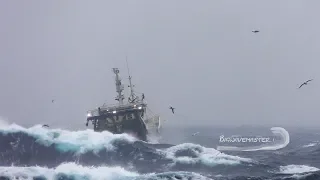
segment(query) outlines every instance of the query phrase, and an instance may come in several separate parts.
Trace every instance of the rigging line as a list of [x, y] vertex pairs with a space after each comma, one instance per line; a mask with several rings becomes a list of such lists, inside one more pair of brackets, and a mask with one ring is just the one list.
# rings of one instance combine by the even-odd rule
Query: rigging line
[[140, 91], [135, 90], [138, 88], [135, 88], [134, 92], [140, 94], [144, 94]]
[[154, 116], [155, 114], [148, 106], [147, 108]]
[[144, 93], [134, 90], [135, 93], [139, 94], [143, 94]]

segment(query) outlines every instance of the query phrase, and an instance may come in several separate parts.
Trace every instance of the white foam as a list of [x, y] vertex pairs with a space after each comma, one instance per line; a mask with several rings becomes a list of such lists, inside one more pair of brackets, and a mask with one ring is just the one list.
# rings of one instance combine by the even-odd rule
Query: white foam
[[[200, 163], [209, 166], [213, 166], [221, 164], [228, 165], [234, 165], [239, 164], [242, 162], [252, 162], [252, 160], [248, 158], [240, 158], [242, 157], [228, 155], [220, 152], [215, 149], [211, 148], [206, 148], [202, 146], [190, 143], [185, 143], [183, 144], [177, 145], [169, 148], [165, 150], [165, 153], [167, 157], [175, 162], [186, 164], [191, 164]], [[183, 156], [177, 157], [175, 155], [176, 152], [181, 150], [192, 150], [196, 156], [196, 157]], [[200, 151], [199, 153], [197, 150], [198, 148]]]
[[13, 124], [4, 127], [0, 127], [0, 132], [5, 133], [22, 132], [27, 134], [37, 139], [37, 142], [42, 144], [48, 146], [55, 143], [58, 150], [63, 151], [70, 151], [78, 153], [84, 153], [90, 151], [97, 152], [105, 148], [111, 150], [113, 149], [112, 142], [115, 140], [125, 140], [129, 142], [132, 142], [136, 140], [135, 138], [126, 134], [113, 134], [107, 131], [99, 132], [95, 132], [92, 130], [71, 131], [60, 129], [53, 129], [43, 128], [40, 124], [29, 128], [25, 128], [15, 124]]
[[318, 145], [318, 143], [310, 143], [308, 144], [303, 146], [304, 148], [311, 147]]
[[[133, 137], [125, 134], [119, 134], [115, 135], [107, 131], [99, 132], [94, 132], [93, 130], [71, 131], [60, 129], [53, 129], [43, 128], [40, 124], [29, 128], [25, 128], [15, 124], [12, 124], [6, 127], [0, 127], [0, 132], [5, 133], [19, 132], [23, 132], [31, 136], [35, 137], [37, 142], [42, 144], [48, 146], [55, 144], [57, 149], [64, 152], [69, 151], [81, 154], [90, 151], [97, 153], [103, 149], [114, 150], [112, 143], [115, 140], [126, 140], [129, 144], [137, 140]], [[164, 150], [158, 150], [159, 153], [165, 154], [167, 158], [171, 159], [175, 163], [177, 162], [186, 164], [190, 164], [199, 163], [209, 166], [214, 166], [220, 164], [232, 165], [241, 163], [242, 162], [251, 162], [251, 159], [247, 158], [242, 158], [237, 156], [233, 156], [222, 153], [212, 148], [206, 148], [202, 146], [190, 143], [183, 144], [177, 145]], [[176, 157], [175, 153], [180, 150], [189, 150], [193, 150], [196, 157]], [[197, 152], [196, 149], [198, 149], [202, 152]]]
[[57, 167], [52, 169], [41, 167], [36, 166], [26, 167], [0, 167], [0, 176], [5, 176], [13, 178], [16, 177], [28, 177], [28, 179], [32, 179], [32, 178], [37, 176], [41, 176], [45, 177], [50, 180], [57, 179], [57, 176], [62, 173], [62, 174], [77, 177], [74, 179], [86, 179], [84, 178], [95, 180], [116, 179], [122, 177], [122, 178], [139, 176], [139, 174], [134, 172], [130, 172], [120, 167], [87, 167], [75, 164], [76, 163], [66, 163], [60, 165]]
[[319, 171], [319, 169], [318, 168], [305, 165], [289, 165], [285, 166], [280, 166], [280, 173], [285, 174], [297, 174], [309, 172]]
[[[78, 165], [74, 163], [66, 163], [62, 164], [55, 168], [48, 168], [35, 166], [29, 167], [0, 167], [0, 176], [4, 176], [9, 177], [16, 180], [16, 177], [22, 177], [26, 180], [31, 180], [35, 177], [39, 177], [40, 176], [44, 177], [49, 180], [57, 179], [62, 175], [73, 177], [76, 179], [99, 180], [124, 180], [133, 179], [137, 180], [146, 179], [161, 179], [156, 177], [157, 174], [153, 173], [147, 174], [141, 174], [134, 172], [130, 172], [119, 166], [115, 167], [107, 167], [103, 166], [95, 167], [89, 167]], [[182, 176], [191, 176], [195, 179], [208, 179], [198, 174], [186, 172], [166, 172], [161, 174], [169, 176], [173, 174], [178, 174]]]

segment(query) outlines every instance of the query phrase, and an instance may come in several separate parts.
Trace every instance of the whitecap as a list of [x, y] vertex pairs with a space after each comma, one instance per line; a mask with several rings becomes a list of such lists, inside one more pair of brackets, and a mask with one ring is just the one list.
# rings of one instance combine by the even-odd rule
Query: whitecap
[[304, 165], [289, 165], [285, 166], [280, 166], [280, 173], [283, 174], [297, 174], [311, 172], [319, 171], [319, 169], [315, 167]]

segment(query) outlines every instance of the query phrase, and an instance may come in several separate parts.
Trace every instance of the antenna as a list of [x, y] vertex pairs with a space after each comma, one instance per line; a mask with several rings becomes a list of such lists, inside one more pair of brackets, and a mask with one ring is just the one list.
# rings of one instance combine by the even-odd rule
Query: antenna
[[127, 87], [130, 87], [130, 95], [128, 101], [129, 99], [129, 103], [130, 103], [130, 99], [133, 103], [135, 99], [135, 95], [133, 90], [133, 86], [131, 81], [132, 77], [130, 75], [129, 67], [127, 59], [127, 55], [126, 58], [126, 60], [128, 73], [129, 77], [129, 86]]
[[130, 79], [131, 75], [130, 77], [129, 67], [127, 59], [127, 55], [126, 58], [127, 69], [129, 77]]

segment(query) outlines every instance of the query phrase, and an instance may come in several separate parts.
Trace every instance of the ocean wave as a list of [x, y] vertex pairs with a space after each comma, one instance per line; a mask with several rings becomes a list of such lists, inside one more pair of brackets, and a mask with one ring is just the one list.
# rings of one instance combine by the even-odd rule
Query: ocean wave
[[222, 153], [212, 148], [206, 148], [202, 146], [190, 143], [185, 143], [183, 144], [177, 145], [169, 148], [166, 150], [166, 154], [168, 158], [173, 160], [176, 163], [194, 164], [199, 163], [204, 164], [208, 166], [213, 166], [221, 164], [228, 165], [233, 165], [240, 164], [244, 162], [248, 163], [252, 163], [253, 161], [251, 159], [247, 158], [242, 158], [237, 156], [233, 156]]
[[[290, 153], [280, 154], [272, 159], [279, 159], [279, 162], [273, 160], [267, 161], [258, 158], [259, 161], [254, 160], [257, 156], [252, 156], [254, 159], [241, 157], [244, 154], [239, 152], [234, 155], [225, 154], [213, 148], [209, 148], [196, 144], [190, 143], [186, 143], [175, 145], [143, 142], [129, 135], [123, 134], [116, 135], [108, 132], [95, 132], [91, 130], [73, 131], [58, 129], [43, 128], [40, 124], [29, 128], [25, 128], [15, 124], [0, 126], [0, 167], [0, 180], [10, 180], [18, 177], [21, 179], [32, 179], [45, 180], [49, 179], [70, 180], [113, 179], [120, 180], [124, 179], [129, 180], [147, 180], [170, 179], [174, 180], [181, 179], [213, 179], [218, 180], [261, 179], [309, 179], [320, 178], [319, 169], [315, 167], [304, 165], [285, 165], [287, 164], [296, 164], [283, 162], [282, 160], [292, 156]], [[269, 159], [265, 151], [262, 155]], [[299, 144], [300, 149], [303, 146]]]
[[87, 167], [73, 163], [65, 163], [60, 165], [55, 168], [49, 168], [33, 166], [31, 167], [0, 167], [0, 177], [3, 179], [18, 179], [16, 178], [25, 179], [32, 179], [51, 180], [55, 179], [64, 180], [119, 180], [131, 180], [164, 179], [193, 179], [204, 180], [208, 178], [196, 173], [184, 172], [174, 172], [158, 173], [140, 174], [136, 172], [132, 172], [128, 171], [121, 167], [107, 167], [103, 166], [97, 167]]
[[285, 174], [298, 174], [310, 172], [315, 172], [320, 170], [318, 168], [305, 165], [288, 165], [286, 166], [280, 166], [280, 173]]
[[313, 147], [319, 144], [318, 142], [312, 142], [314, 143], [309, 143], [309, 144], [302, 146], [305, 148], [309, 147]]
[[188, 143], [177, 145], [153, 144], [140, 141], [126, 134], [113, 134], [107, 131], [101, 132], [95, 132], [91, 130], [71, 131], [60, 129], [54, 129], [44, 128], [40, 124], [29, 128], [25, 128], [15, 124], [11, 124], [10, 126], [0, 127], [0, 165], [6, 166], [11, 164], [28, 166], [37, 165], [41, 166], [54, 167], [64, 162], [76, 162], [80, 164], [88, 166], [93, 165], [101, 165], [106, 164], [126, 167], [131, 164], [138, 172], [147, 172], [152, 169], [158, 169], [177, 170], [181, 164], [185, 167], [199, 167], [210, 171], [213, 166], [222, 165], [233, 166], [242, 164], [245, 166], [249, 163], [253, 163], [252, 159], [228, 155], [216, 150], [212, 148], [207, 148], [196, 144]]
[[134, 142], [136, 139], [133, 137], [126, 134], [113, 134], [107, 131], [99, 132], [95, 132], [89, 129], [80, 131], [69, 131], [61, 129], [53, 129], [43, 128], [40, 124], [29, 128], [25, 128], [15, 124], [12, 124], [8, 126], [0, 127], [0, 132], [4, 135], [12, 134], [17, 133], [25, 133], [25, 134], [35, 138], [37, 143], [39, 143], [45, 146], [50, 146], [54, 144], [57, 149], [61, 152], [70, 152], [68, 151], [74, 152], [78, 154], [82, 154], [91, 151], [98, 152], [103, 149], [108, 149], [113, 150], [114, 146], [111, 144], [116, 140], [121, 140], [129, 142]]

